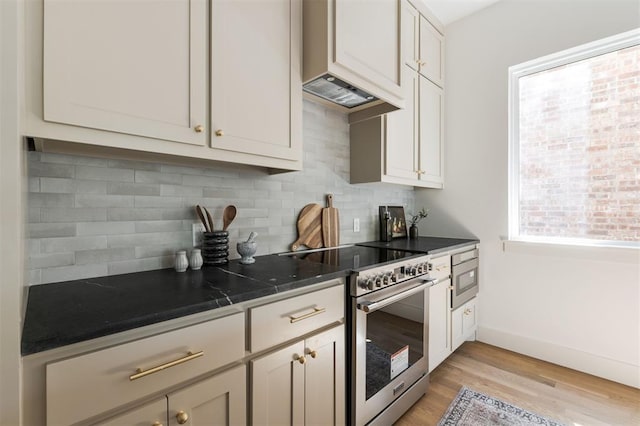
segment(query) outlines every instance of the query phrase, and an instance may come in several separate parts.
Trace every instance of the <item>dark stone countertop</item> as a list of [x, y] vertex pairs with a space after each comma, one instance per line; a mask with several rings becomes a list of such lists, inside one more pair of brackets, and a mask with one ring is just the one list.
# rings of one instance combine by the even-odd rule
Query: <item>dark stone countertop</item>
[[473, 244], [479, 243], [479, 240], [475, 239], [443, 238], [445, 237], [430, 237], [426, 236], [415, 239], [395, 239], [390, 242], [374, 241], [358, 243], [358, 245], [370, 247], [395, 249], [427, 254], [436, 254], [452, 250]]
[[307, 262], [285, 256], [267, 255], [255, 257], [256, 261], [253, 265], [242, 265], [236, 259], [221, 267], [205, 267], [198, 271], [189, 270], [180, 274], [171, 269], [166, 269], [30, 286], [22, 336], [21, 355], [27, 355], [180, 317], [243, 302], [348, 275], [349, 271], [330, 265]]

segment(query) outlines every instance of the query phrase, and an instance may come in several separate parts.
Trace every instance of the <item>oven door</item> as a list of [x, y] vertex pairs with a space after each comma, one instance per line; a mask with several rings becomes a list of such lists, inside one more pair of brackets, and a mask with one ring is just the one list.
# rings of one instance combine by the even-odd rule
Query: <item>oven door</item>
[[453, 310], [461, 306], [467, 301], [473, 298], [478, 292], [478, 264], [479, 266], [478, 258], [475, 258], [459, 264], [452, 267], [452, 296], [451, 301]]
[[352, 423], [363, 426], [384, 410], [416, 382], [428, 372], [428, 287], [436, 281], [425, 278], [418, 278], [352, 299], [354, 320], [352, 331], [353, 364], [351, 381], [352, 385]]

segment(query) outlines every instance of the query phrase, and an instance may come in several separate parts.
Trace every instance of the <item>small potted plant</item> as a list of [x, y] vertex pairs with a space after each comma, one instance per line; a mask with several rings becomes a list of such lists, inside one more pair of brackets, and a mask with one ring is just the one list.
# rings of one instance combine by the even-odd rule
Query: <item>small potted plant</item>
[[416, 214], [411, 216], [410, 222], [409, 235], [410, 239], [414, 239], [418, 237], [418, 229], [417, 224], [424, 218], [428, 217], [429, 209], [423, 208]]

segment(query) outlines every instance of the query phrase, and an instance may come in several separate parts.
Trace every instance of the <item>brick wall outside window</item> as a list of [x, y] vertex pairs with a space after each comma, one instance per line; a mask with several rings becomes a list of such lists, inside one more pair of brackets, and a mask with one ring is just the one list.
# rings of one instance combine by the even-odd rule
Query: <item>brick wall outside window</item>
[[519, 228], [520, 235], [620, 241], [640, 241], [640, 46], [635, 46], [521, 77], [519, 81]]

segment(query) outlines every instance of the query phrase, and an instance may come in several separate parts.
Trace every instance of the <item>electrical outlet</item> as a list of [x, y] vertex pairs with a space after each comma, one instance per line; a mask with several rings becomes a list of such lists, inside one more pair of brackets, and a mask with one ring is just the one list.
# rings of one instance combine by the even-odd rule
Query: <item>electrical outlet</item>
[[360, 232], [360, 222], [359, 218], [354, 218], [353, 223], [353, 232]]
[[192, 225], [192, 233], [193, 247], [196, 247], [201, 246], [202, 242], [202, 234], [205, 230], [204, 226], [202, 223], [198, 222], [194, 222]]

